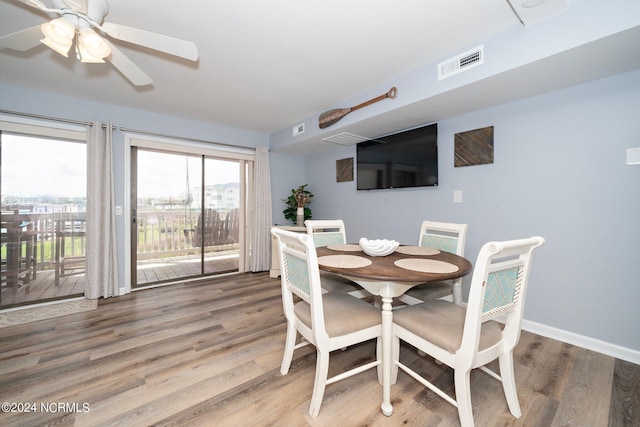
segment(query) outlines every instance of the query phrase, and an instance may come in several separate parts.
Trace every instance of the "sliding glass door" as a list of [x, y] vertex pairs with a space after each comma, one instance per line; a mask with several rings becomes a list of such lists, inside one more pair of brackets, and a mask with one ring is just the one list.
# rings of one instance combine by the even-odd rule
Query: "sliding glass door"
[[[25, 133], [0, 132], [0, 161], [1, 231], [0, 262], [2, 269], [0, 280], [0, 308], [4, 308], [83, 295], [85, 282], [86, 204], [86, 145], [84, 141], [71, 139], [76, 132], [67, 132], [66, 138], [56, 138], [27, 133], [32, 129], [24, 125]], [[45, 135], [46, 127], [39, 127], [38, 132]], [[77, 132], [77, 138], [85, 137], [83, 132]]]
[[202, 258], [203, 274], [215, 274], [220, 272], [239, 271], [239, 266], [241, 193], [240, 188], [241, 165], [239, 161], [203, 157], [204, 167], [203, 184], [204, 191], [200, 191], [198, 203], [201, 208], [200, 216], [193, 234], [194, 244], [201, 248]]
[[200, 154], [131, 146], [131, 234], [132, 274], [131, 278], [132, 288], [210, 275], [239, 271], [244, 247], [242, 240], [244, 224], [245, 194], [244, 188], [247, 163], [241, 159], [219, 158]]

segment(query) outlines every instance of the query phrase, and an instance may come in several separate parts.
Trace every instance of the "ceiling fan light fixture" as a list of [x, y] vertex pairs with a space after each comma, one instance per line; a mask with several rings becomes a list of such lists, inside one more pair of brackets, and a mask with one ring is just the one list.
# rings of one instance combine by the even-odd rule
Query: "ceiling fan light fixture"
[[86, 63], [104, 63], [104, 58], [110, 55], [111, 49], [108, 43], [93, 30], [90, 28], [81, 28], [78, 40], [78, 48], [81, 62]]
[[41, 25], [41, 30], [45, 37], [41, 42], [58, 53], [66, 57], [68, 56], [68, 52], [72, 44], [75, 32], [75, 28], [70, 22], [63, 18], [57, 18]]
[[[196, 45], [192, 42], [154, 33], [140, 29], [103, 21], [109, 10], [108, 0], [49, 0], [45, 5], [45, 0], [17, 0], [41, 12], [54, 13], [59, 16], [39, 26], [28, 28], [0, 37], [0, 46], [19, 51], [25, 51], [34, 48], [42, 43], [66, 58], [73, 46], [73, 54], [79, 61], [104, 63], [106, 60], [135, 86], [147, 86], [153, 83], [152, 79], [112, 43], [111, 39], [133, 44], [192, 61], [197, 61], [198, 53]], [[44, 34], [43, 38], [39, 37], [39, 30]], [[87, 27], [93, 31], [83, 30]]]

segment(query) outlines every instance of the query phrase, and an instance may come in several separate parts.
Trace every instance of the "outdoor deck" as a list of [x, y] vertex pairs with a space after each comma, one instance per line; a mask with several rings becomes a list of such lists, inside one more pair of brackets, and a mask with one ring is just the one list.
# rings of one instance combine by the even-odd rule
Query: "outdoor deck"
[[[162, 282], [197, 276], [201, 276], [200, 262], [200, 258], [195, 256], [189, 256], [187, 257], [175, 257], [168, 260], [148, 260], [138, 262], [137, 275], [137, 287], [141, 287], [149, 283]], [[204, 274], [208, 275], [227, 272], [238, 271], [239, 265], [239, 256], [237, 250], [213, 256], [205, 257], [204, 268]]]
[[[15, 292], [3, 283], [0, 296], [0, 308], [34, 302], [59, 298], [66, 298], [76, 295], [84, 295], [85, 273], [61, 277], [58, 286], [55, 285], [55, 275], [54, 270], [43, 270], [37, 272], [37, 276], [26, 285], [22, 286]], [[163, 260], [151, 259], [139, 262], [137, 273], [137, 286], [140, 287], [153, 282], [177, 280], [200, 275], [199, 257], [189, 256], [191, 257], [179, 257]], [[239, 256], [236, 250], [205, 259], [205, 275], [220, 273], [231, 271], [237, 271], [239, 266]]]
[[[3, 207], [1, 258], [2, 269], [0, 301], [0, 309], [14, 306], [83, 294], [85, 281], [84, 272], [84, 260], [86, 256], [86, 212], [29, 212], [23, 209]], [[138, 212], [137, 273], [136, 287], [142, 287], [147, 284], [170, 281], [224, 272], [238, 271], [239, 257], [239, 217], [237, 208], [224, 212], [205, 208], [202, 215], [198, 212], [166, 211]], [[200, 271], [200, 254], [203, 249], [205, 254], [204, 271]], [[119, 278], [121, 284], [125, 278]]]

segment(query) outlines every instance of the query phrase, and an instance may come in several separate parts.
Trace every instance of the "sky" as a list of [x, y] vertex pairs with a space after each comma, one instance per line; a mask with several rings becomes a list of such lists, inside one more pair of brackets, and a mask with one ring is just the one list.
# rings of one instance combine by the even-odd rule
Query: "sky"
[[[188, 172], [188, 184], [191, 189], [201, 186], [201, 158], [181, 155], [139, 150], [138, 155], [138, 198], [147, 197], [181, 197], [186, 193], [187, 185], [187, 170]], [[205, 163], [206, 173], [206, 185], [219, 184], [225, 184], [231, 182], [239, 183], [239, 163], [235, 161], [228, 161], [212, 159], [207, 159]]]
[[[86, 197], [86, 145], [82, 143], [8, 134], [4, 133], [2, 139], [0, 192], [4, 195], [11, 195], [24, 197], [43, 196]], [[142, 178], [138, 184], [138, 197], [179, 197], [185, 194], [187, 186], [187, 169], [189, 172], [189, 187], [200, 187], [200, 177], [201, 159], [189, 156], [189, 165], [187, 166], [186, 156], [139, 150], [138, 157], [138, 175]], [[206, 164], [207, 185], [239, 182], [239, 169], [238, 162], [212, 159], [207, 159]]]
[[1, 188], [2, 195], [13, 195], [25, 197], [34, 196], [43, 196], [86, 197], [86, 145], [82, 143], [20, 136], [3, 133], [2, 138], [1, 161], [2, 165]]

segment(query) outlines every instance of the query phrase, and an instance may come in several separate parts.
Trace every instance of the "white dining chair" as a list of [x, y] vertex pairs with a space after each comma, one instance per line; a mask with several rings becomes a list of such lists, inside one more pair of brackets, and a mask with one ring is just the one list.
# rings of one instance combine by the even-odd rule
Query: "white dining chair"
[[[317, 355], [314, 385], [308, 414], [313, 418], [318, 416], [326, 385], [336, 382], [380, 365], [380, 356], [373, 362], [365, 363], [328, 379], [329, 356], [330, 352], [373, 339], [380, 339], [382, 331], [380, 311], [368, 303], [345, 293], [323, 293], [320, 284], [320, 277], [315, 246], [309, 235], [273, 228], [271, 232], [277, 238], [282, 271], [281, 282], [284, 313], [287, 321], [286, 343], [281, 368], [281, 375], [287, 375], [295, 349], [311, 344], [315, 346]], [[299, 333], [303, 337], [302, 343], [295, 344]], [[294, 304], [294, 295], [301, 299]], [[375, 347], [380, 348], [379, 342]]]
[[[464, 251], [468, 224], [448, 223], [443, 222], [423, 221], [420, 228], [418, 242], [418, 246], [424, 247], [428, 247], [439, 250], [450, 252], [460, 256], [464, 256]], [[459, 305], [462, 305], [462, 287], [461, 289], [462, 278], [453, 280], [437, 282], [431, 282], [416, 286], [412, 288], [399, 298], [400, 301], [410, 305], [436, 299], [443, 299], [448, 301], [452, 301]]]
[[[394, 367], [391, 375], [395, 383], [399, 368], [457, 408], [461, 425], [465, 427], [474, 425], [470, 389], [470, 373], [472, 369], [479, 368], [502, 382], [504, 392], [510, 412], [518, 419], [521, 415], [514, 375], [513, 350], [519, 340], [526, 293], [533, 250], [545, 243], [542, 236], [502, 242], [490, 242], [484, 245], [479, 252], [473, 274], [467, 308], [442, 300], [429, 301], [394, 312], [393, 325], [394, 337], [393, 350]], [[454, 373], [455, 399], [399, 361], [400, 340], [404, 341], [452, 368]], [[495, 359], [499, 360], [500, 376], [484, 366]]]
[[[307, 233], [313, 240], [315, 247], [343, 244], [347, 244], [345, 226], [343, 220], [306, 220], [305, 223]], [[372, 295], [350, 280], [330, 272], [321, 270], [320, 273], [322, 288], [327, 292], [346, 292], [358, 298], [364, 298]]]

